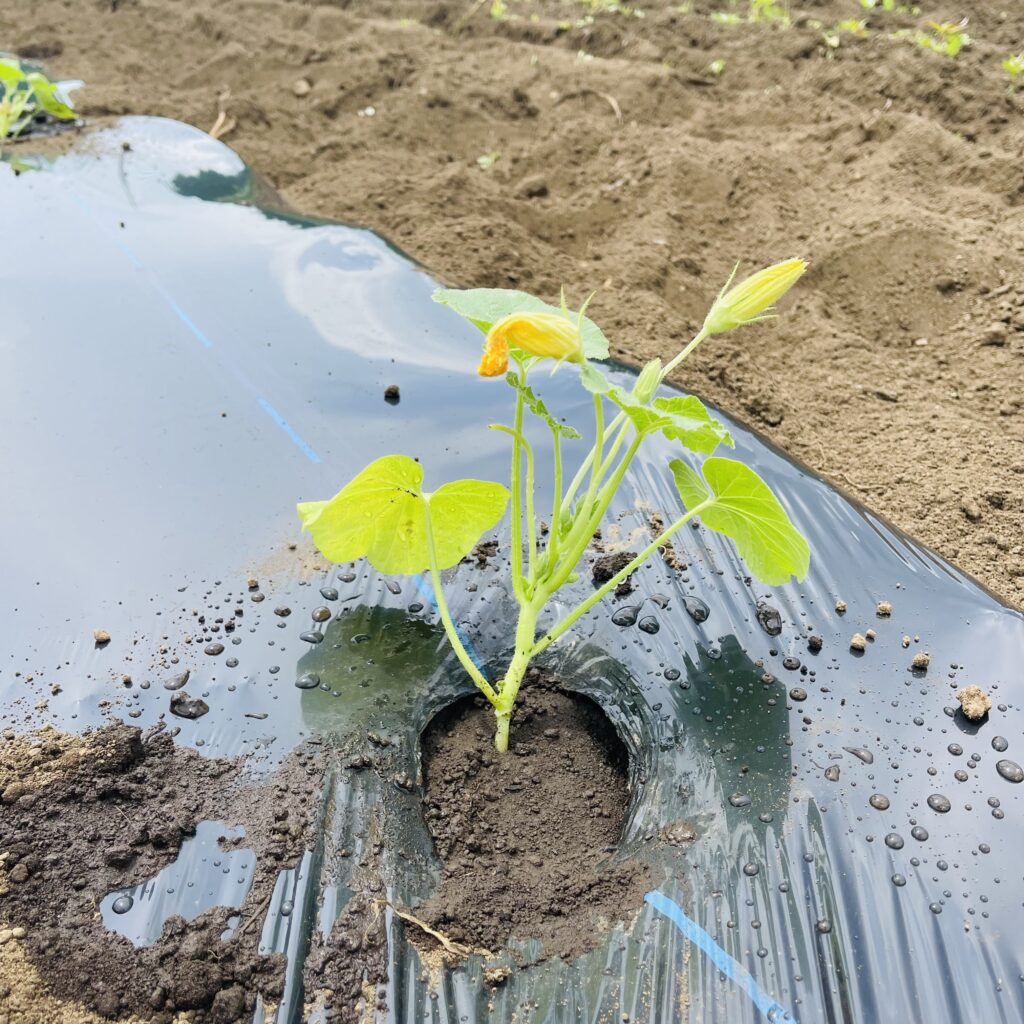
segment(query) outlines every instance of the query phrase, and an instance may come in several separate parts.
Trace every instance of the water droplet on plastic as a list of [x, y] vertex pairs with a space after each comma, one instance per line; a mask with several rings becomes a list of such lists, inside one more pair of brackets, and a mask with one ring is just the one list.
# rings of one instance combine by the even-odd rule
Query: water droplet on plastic
[[929, 904], [929, 908], [933, 914], [941, 914], [942, 908], [939, 903], [934, 902]]
[[318, 622], [327, 622], [331, 617], [331, 610], [324, 606], [321, 606], [313, 610], [311, 614], [313, 621]]
[[315, 645], [321, 643], [324, 635], [316, 631], [305, 631], [299, 634], [299, 639], [305, 642]]
[[729, 796], [729, 803], [734, 807], [739, 808], [748, 807], [751, 803], [751, 799], [750, 795], [737, 793]]
[[838, 781], [840, 774], [840, 767], [837, 765], [831, 765], [826, 768], [824, 773], [825, 777], [828, 781], [834, 782]]
[[329, 601], [336, 601], [339, 597], [338, 591], [332, 587], [321, 588], [320, 593], [324, 600]]
[[391, 580], [385, 580], [384, 582], [386, 587], [391, 594], [398, 596], [401, 592], [401, 586], [397, 581]]
[[884, 795], [876, 793], [871, 795], [869, 799], [869, 804], [877, 810], [883, 811], [888, 809], [890, 805], [889, 799]]
[[954, 772], [954, 778], [958, 781], [963, 782], [967, 781], [969, 777], [968, 773], [964, 770], [961, 769]]
[[745, 875], [752, 877], [757, 875], [759, 871], [759, 867], [756, 863], [748, 862], [743, 867], [743, 871]]
[[163, 686], [165, 690], [174, 691], [180, 689], [186, 685], [190, 677], [190, 671], [186, 671], [175, 676], [163, 682]]
[[353, 582], [356, 578], [355, 573], [350, 572], [346, 572], [338, 575], [339, 580], [345, 583], [349, 583]]
[[702, 600], [696, 597], [688, 596], [683, 599], [683, 604], [685, 609], [694, 621], [699, 624], [704, 622], [708, 619], [710, 612], [709, 606]]
[[785, 669], [793, 671], [799, 669], [801, 664], [800, 659], [790, 656], [783, 659], [783, 665]]
[[290, 916], [294, 909], [294, 905], [292, 901], [284, 901], [280, 908], [280, 914], [285, 917]]
[[664, 675], [665, 679], [669, 681], [675, 681], [679, 679], [681, 675], [680, 669], [675, 668], [670, 668], [665, 670]]
[[653, 616], [645, 616], [638, 621], [638, 628], [645, 633], [652, 635], [656, 634], [660, 629], [660, 622]]
[[1008, 742], [1003, 736], [994, 736], [991, 742], [991, 746], [998, 752], [1005, 752], [1008, 748]]
[[996, 763], [996, 769], [1000, 776], [1012, 783], [1019, 783], [1024, 782], [1024, 770], [1016, 762], [1006, 759], [1002, 759]]
[[307, 673], [299, 676], [295, 682], [295, 687], [302, 689], [313, 689], [320, 685], [320, 681], [319, 676], [311, 673]]
[[955, 756], [959, 756], [963, 754], [963, 749], [961, 745], [956, 743], [950, 743], [947, 748], [949, 753]]
[[933, 794], [928, 796], [927, 803], [930, 808], [938, 813], [946, 813], [950, 811], [951, 807], [951, 803], [948, 798], [941, 794]]
[[923, 842], [929, 838], [929, 832], [923, 827], [918, 825], [913, 827], [911, 830], [911, 835], [915, 840]]
[[204, 649], [204, 653], [211, 656], [216, 656], [222, 653], [225, 649], [223, 644], [218, 642], [211, 642]]
[[902, 849], [904, 846], [904, 841], [902, 837], [895, 833], [891, 833], [886, 836], [884, 841], [887, 847], [896, 850]]
[[619, 609], [612, 615], [611, 620], [613, 624], [622, 627], [627, 627], [636, 624], [640, 608], [640, 606], [626, 606]]
[[892, 875], [891, 880], [894, 885], [898, 887], [902, 887], [906, 885], [906, 880], [904, 876], [898, 873]]
[[419, 602], [414, 602], [409, 605], [408, 609], [411, 614], [417, 614], [423, 610], [423, 604]]
[[227, 667], [232, 668], [237, 667], [239, 663], [238, 659], [234, 657], [227, 658], [225, 663]]
[[864, 748], [844, 747], [843, 750], [856, 757], [864, 763], [869, 765], [873, 764], [874, 758], [872, 753]]
[[832, 928], [831, 924], [827, 919], [822, 919], [816, 922], [816, 930], [822, 934], [827, 934], [831, 932]]
[[796, 702], [801, 702], [807, 700], [807, 693], [803, 688], [795, 687], [789, 691], [789, 695], [792, 700]]
[[117, 914], [124, 914], [130, 911], [134, 904], [134, 900], [132, 896], [126, 894], [116, 898], [111, 905], [111, 910]]

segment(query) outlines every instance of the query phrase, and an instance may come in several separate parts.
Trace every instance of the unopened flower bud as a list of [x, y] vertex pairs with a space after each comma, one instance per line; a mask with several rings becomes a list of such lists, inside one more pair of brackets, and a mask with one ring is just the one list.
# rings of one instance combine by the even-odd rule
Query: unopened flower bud
[[772, 307], [796, 282], [806, 270], [807, 262], [801, 259], [791, 259], [761, 270], [721, 293], [715, 301], [704, 323], [704, 333], [708, 335], [720, 333], [773, 316]]

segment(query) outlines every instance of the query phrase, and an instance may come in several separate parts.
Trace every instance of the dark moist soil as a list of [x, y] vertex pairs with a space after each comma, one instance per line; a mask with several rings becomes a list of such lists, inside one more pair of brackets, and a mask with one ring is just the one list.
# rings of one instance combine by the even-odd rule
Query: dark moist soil
[[[195, 1024], [227, 1024], [251, 1020], [257, 994], [272, 1002], [282, 992], [284, 956], [257, 953], [266, 906], [279, 871], [296, 863], [308, 841], [307, 831], [314, 823], [319, 770], [316, 755], [299, 754], [266, 783], [246, 784], [240, 762], [204, 758], [160, 733], [144, 735], [136, 728], [116, 723], [79, 737], [46, 730], [33, 737], [6, 737], [0, 744], [0, 893], [0, 929], [25, 929], [17, 942], [48, 996], [79, 1005], [107, 1019], [135, 1015], [161, 1024], [188, 1010]], [[242, 910], [216, 908], [190, 922], [173, 916], [157, 942], [143, 949], [104, 927], [97, 907], [107, 892], [146, 881], [176, 857], [182, 841], [194, 834], [198, 822], [213, 819], [244, 826], [245, 838], [227, 842], [256, 851], [256, 875]], [[6, 1003], [19, 1024], [47, 1024], [44, 992], [33, 992], [31, 1004], [22, 1005], [16, 962], [0, 958], [0, 1007]], [[232, 938], [221, 941], [229, 916], [242, 917]], [[13, 940], [0, 953], [11, 956]]]
[[502, 757], [493, 749], [494, 713], [479, 697], [461, 701], [436, 717], [423, 736], [425, 815], [444, 869], [438, 893], [415, 912], [431, 926], [457, 942], [498, 952], [511, 938], [542, 940], [545, 957], [573, 958], [594, 948], [613, 925], [633, 919], [651, 886], [648, 867], [636, 861], [616, 860], [613, 855], [621, 835], [629, 798], [626, 750], [600, 708], [588, 699], [555, 689], [552, 681], [534, 672], [524, 687], [513, 723], [510, 750]]
[[[592, 579], [595, 584], [602, 585], [610, 580], [636, 557], [637, 552], [617, 552], [603, 555], [596, 560], [592, 567]], [[615, 587], [615, 596], [621, 597], [633, 593], [632, 574]]]

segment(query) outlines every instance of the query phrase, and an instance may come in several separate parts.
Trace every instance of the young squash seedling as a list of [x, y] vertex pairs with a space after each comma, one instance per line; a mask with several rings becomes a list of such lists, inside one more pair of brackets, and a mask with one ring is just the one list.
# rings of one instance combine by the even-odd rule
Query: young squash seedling
[[43, 114], [61, 121], [74, 121], [77, 115], [62, 96], [60, 86], [50, 80], [40, 71], [12, 56], [0, 54], [0, 151], [6, 141], [15, 141], [36, 117]]
[[[731, 538], [752, 575], [770, 586], [806, 576], [810, 548], [767, 485], [744, 463], [712, 454], [720, 445], [733, 446], [728, 432], [695, 396], [658, 397], [658, 386], [705, 338], [773, 317], [772, 305], [801, 277], [807, 264], [795, 258], [762, 270], [718, 295], [697, 335], [665, 365], [657, 358], [645, 365], [631, 391], [611, 384], [593, 362], [608, 357], [608, 340], [584, 312], [552, 307], [524, 292], [488, 289], [437, 291], [433, 297], [476, 325], [486, 335], [479, 375], [504, 378], [515, 396], [512, 425], [491, 425], [512, 440], [510, 486], [471, 479], [447, 483], [430, 492], [423, 487], [423, 467], [411, 458], [395, 454], [374, 460], [331, 500], [299, 503], [298, 514], [324, 557], [341, 564], [364, 557], [384, 575], [430, 573], [441, 622], [462, 666], [495, 710], [497, 751], [506, 751], [516, 697], [529, 664], [662, 547], [684, 525], [699, 516], [704, 526]], [[559, 620], [538, 629], [539, 620], [555, 593], [576, 579], [576, 570], [644, 440], [657, 434], [706, 458], [699, 472], [680, 458], [668, 462], [683, 508], [645, 549]], [[490, 681], [470, 657], [452, 619], [443, 591], [441, 572], [459, 563], [502, 518], [511, 503], [511, 589], [520, 609], [511, 658], [499, 681]], [[529, 373], [546, 360], [576, 365], [581, 386], [591, 393], [595, 420], [593, 445], [566, 483], [562, 445], [581, 435], [555, 417], [529, 383]], [[546, 537], [539, 529], [535, 501], [535, 456], [523, 426], [528, 413], [547, 426], [553, 453], [553, 502]]]

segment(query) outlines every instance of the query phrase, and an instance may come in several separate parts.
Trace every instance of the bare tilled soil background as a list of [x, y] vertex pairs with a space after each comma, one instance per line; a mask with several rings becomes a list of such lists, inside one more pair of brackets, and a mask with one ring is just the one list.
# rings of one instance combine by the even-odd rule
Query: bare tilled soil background
[[[633, 11], [565, 0], [510, 0], [504, 5], [410, 0], [328, 4], [265, 0], [212, 5], [202, 0], [131, 0], [69, 4], [62, 0], [17, 0], [0, 11], [2, 46], [45, 61], [53, 74], [87, 81], [76, 102], [87, 119], [127, 113], [161, 114], [211, 128], [223, 107], [222, 137], [301, 210], [368, 225], [395, 240], [441, 279], [462, 285], [518, 286], [553, 300], [563, 282], [575, 300], [597, 287], [592, 313], [608, 330], [617, 356], [632, 362], [672, 353], [691, 333], [737, 258], [748, 268], [799, 253], [813, 265], [779, 322], [716, 339], [699, 350], [677, 381], [764, 430], [777, 443], [1019, 605], [1024, 595], [1024, 92], [1013, 94], [999, 61], [1024, 47], [1024, 5], [1006, 2], [926, 3], [920, 16], [862, 9], [858, 0], [792, 5], [793, 25], [719, 24], [708, 16], [729, 3], [641, 1]], [[974, 44], [954, 59], [922, 50], [893, 32], [968, 15]], [[866, 18], [867, 39], [841, 31], [838, 48], [827, 45], [822, 32], [845, 18]]]

